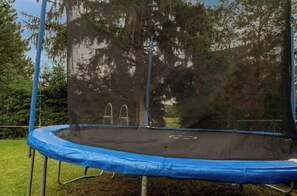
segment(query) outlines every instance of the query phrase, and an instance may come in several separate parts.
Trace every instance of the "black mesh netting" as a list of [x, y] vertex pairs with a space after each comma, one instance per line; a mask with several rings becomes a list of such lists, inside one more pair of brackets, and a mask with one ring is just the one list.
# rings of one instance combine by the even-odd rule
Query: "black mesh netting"
[[[290, 95], [290, 0], [208, 0], [202, 1], [166, 0], [65, 0], [68, 25], [68, 90], [71, 131], [60, 132], [60, 136], [76, 142], [90, 145], [146, 154], [154, 154], [168, 156], [219, 159], [277, 159], [290, 157], [294, 148], [294, 140], [286, 138], [295, 138], [296, 132], [291, 110]], [[234, 130], [253, 131], [242, 133], [226, 132], [226, 130]], [[163, 128], [161, 129], [143, 129], [144, 126]], [[263, 134], [267, 131], [270, 135], [250, 134], [259, 132]], [[277, 137], [273, 134], [284, 134], [285, 137]], [[176, 127], [175, 131], [162, 127]], [[129, 128], [118, 128], [120, 126], [129, 126]], [[203, 132], [195, 129], [208, 130]], [[185, 149], [188, 145], [190, 152]], [[178, 128], [189, 128], [184, 130]]]

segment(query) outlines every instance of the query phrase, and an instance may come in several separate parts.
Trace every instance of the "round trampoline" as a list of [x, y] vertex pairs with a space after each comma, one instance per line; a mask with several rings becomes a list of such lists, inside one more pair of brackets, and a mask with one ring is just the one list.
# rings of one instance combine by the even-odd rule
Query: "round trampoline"
[[291, 0], [257, 1], [188, 1], [180, 0], [172, 1], [72, 0], [64, 0], [67, 18], [67, 80], [69, 125], [49, 126], [34, 130], [34, 124], [40, 60], [46, 8], [46, 0], [43, 0], [37, 57], [33, 88], [28, 141], [32, 156], [31, 172], [28, 195], [31, 190], [35, 148], [44, 156], [43, 173], [41, 195], [45, 195], [47, 157], [81, 166], [144, 177], [142, 194], [146, 195], [147, 176], [183, 179], [192, 179], [243, 184], [273, 184], [297, 181], [297, 134], [295, 122], [296, 117], [293, 30], [291, 24]]
[[274, 184], [282, 182], [289, 182], [296, 180], [297, 172], [297, 160], [257, 160], [212, 160], [188, 158], [178, 158], [128, 152], [96, 147], [89, 145], [84, 145], [62, 139], [56, 135], [62, 130], [68, 130], [70, 126], [64, 125], [59, 126], [54, 126], [37, 129], [28, 136], [28, 144], [32, 147], [36, 149], [45, 156], [59, 160], [87, 167], [91, 167], [125, 174], [146, 176], [167, 177], [181, 179], [195, 179], [212, 181], [217, 182], [225, 182], [243, 184]]

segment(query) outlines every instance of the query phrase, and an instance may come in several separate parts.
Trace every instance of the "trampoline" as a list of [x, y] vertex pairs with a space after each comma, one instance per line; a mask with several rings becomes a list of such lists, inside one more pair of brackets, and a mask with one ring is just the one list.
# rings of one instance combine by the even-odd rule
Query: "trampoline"
[[146, 176], [167, 177], [181, 179], [195, 179], [212, 181], [217, 182], [229, 182], [241, 184], [274, 184], [282, 182], [289, 182], [295, 179], [297, 174], [297, 160], [261, 160], [215, 160], [184, 158], [175, 158], [172, 156], [166, 156], [133, 153], [122, 150], [116, 149], [93, 147], [89, 145], [84, 145], [68, 141], [56, 136], [57, 132], [67, 130], [70, 126], [64, 125], [37, 129], [29, 135], [28, 144], [44, 155], [55, 159], [84, 166], [102, 169], [126, 174]]
[[219, 2], [215, 0], [200, 2], [178, 0], [174, 3], [162, 1], [124, 1], [64, 0], [67, 16], [67, 68], [69, 125], [58, 125], [34, 129], [34, 124], [41, 48], [47, 0], [43, 0], [40, 24], [38, 51], [36, 61], [30, 118], [30, 130], [27, 141], [30, 148], [31, 158], [31, 172], [28, 190], [28, 196], [31, 192], [35, 150], [39, 151], [44, 157], [41, 195], [45, 195], [47, 158], [92, 168], [125, 174], [143, 176], [142, 194], [147, 195], [147, 177], [166, 177], [178, 179], [192, 179], [241, 184], [271, 184], [292, 182], [297, 180], [297, 133], [295, 123], [295, 81], [293, 35], [290, 16], [291, 4], [290, 0], [260, 1], [229, 1]]

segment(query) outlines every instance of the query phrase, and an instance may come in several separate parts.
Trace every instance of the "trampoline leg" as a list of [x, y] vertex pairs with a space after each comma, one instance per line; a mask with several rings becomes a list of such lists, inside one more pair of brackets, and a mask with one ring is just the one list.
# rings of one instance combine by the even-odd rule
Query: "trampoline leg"
[[59, 185], [64, 185], [77, 181], [82, 179], [93, 178], [99, 176], [103, 174], [103, 169], [100, 174], [96, 175], [89, 175], [87, 174], [88, 172], [89, 167], [85, 167], [84, 174], [82, 176], [75, 178], [72, 179], [64, 182], [62, 182], [60, 178], [61, 178], [61, 168], [62, 162], [60, 161], [58, 161], [58, 170], [57, 181]]
[[47, 169], [47, 165], [48, 157], [44, 156], [42, 158], [42, 167], [40, 183], [41, 183], [40, 186], [41, 187], [40, 192], [40, 196], [45, 196], [46, 190], [46, 185]]
[[[115, 177], [115, 172], [112, 172], [111, 180], [112, 179], [116, 178]], [[104, 171], [105, 170], [101, 170], [101, 174], [100, 172], [99, 176], [103, 175]]]
[[147, 191], [148, 187], [148, 177], [146, 176], [142, 176], [141, 191], [141, 196], [147, 196], [147, 195], [148, 189]]
[[60, 179], [61, 169], [61, 161], [58, 161], [58, 169], [57, 182], [60, 186], [61, 185], [63, 184]]
[[116, 178], [115, 177], [115, 172], [112, 172], [111, 180], [112, 179]]
[[35, 149], [31, 148], [30, 149], [29, 155], [31, 159], [30, 168], [29, 180], [27, 190], [27, 194], [25, 195], [30, 196], [31, 196], [32, 185], [33, 179], [34, 168], [35, 154]]
[[[111, 180], [112, 179], [116, 178], [115, 177], [115, 172], [112, 172]], [[104, 171], [105, 170], [101, 170], [101, 174], [100, 172], [99, 176], [103, 175]]]
[[84, 176], [87, 176], [88, 168], [90, 167], [85, 167]]
[[105, 170], [101, 170], [101, 171], [99, 175], [99, 176], [103, 175], [104, 171]]
[[244, 190], [243, 184], [240, 184], [239, 187], [239, 191], [241, 192], [245, 191]]
[[293, 182], [291, 182], [290, 185], [290, 189], [289, 190], [285, 190], [272, 185], [266, 184], [266, 186], [270, 188], [285, 194], [286, 195], [291, 195], [291, 193], [294, 189], [294, 187], [295, 183]]

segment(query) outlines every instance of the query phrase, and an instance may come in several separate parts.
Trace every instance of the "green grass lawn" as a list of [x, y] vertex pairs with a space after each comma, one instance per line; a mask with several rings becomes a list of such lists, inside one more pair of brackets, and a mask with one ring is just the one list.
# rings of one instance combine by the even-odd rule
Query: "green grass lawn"
[[[24, 138], [20, 140], [0, 140], [0, 145], [1, 149], [0, 154], [0, 175], [2, 178], [0, 181], [0, 195], [6, 196], [9, 195], [25, 195], [29, 174], [29, 168], [30, 160], [28, 157], [28, 147]], [[68, 186], [59, 186], [56, 181], [57, 175], [57, 161], [49, 159], [48, 166], [48, 172], [47, 189], [48, 195], [66, 195]], [[71, 165], [72, 164], [62, 163], [62, 181], [70, 178], [76, 177], [82, 174], [84, 170], [82, 167]], [[39, 195], [39, 185], [41, 162], [41, 157], [39, 153], [36, 153], [36, 156], [33, 186], [32, 195]], [[92, 169], [89, 173], [95, 173], [100, 171]]]
[[[49, 159], [48, 166], [47, 191], [47, 195], [104, 195], [140, 195], [141, 176], [131, 176], [116, 174], [115, 179], [111, 179], [111, 174], [106, 172], [103, 176], [81, 181], [67, 185], [58, 185], [56, 180], [57, 176], [57, 161]], [[0, 140], [0, 145], [1, 149], [0, 154], [0, 195], [7, 196], [13, 195], [20, 196], [25, 195], [29, 173], [29, 166], [30, 160], [27, 156], [28, 148], [24, 139], [19, 140]], [[240, 192], [238, 188], [230, 184], [205, 182], [201, 181], [185, 180], [172, 180], [165, 178], [149, 178], [149, 195], [282, 195], [263, 186], [249, 185], [244, 185], [244, 192]], [[76, 177], [82, 174], [84, 169], [78, 166], [74, 166], [70, 164], [63, 163], [62, 178], [64, 180]], [[39, 195], [39, 185], [41, 162], [41, 156], [37, 153], [34, 176], [34, 181], [32, 195]], [[93, 174], [101, 172], [101, 171], [93, 169], [89, 172]]]
[[180, 126], [179, 118], [164, 118], [165, 122], [166, 122], [166, 126], [169, 127], [175, 128], [179, 128]]

